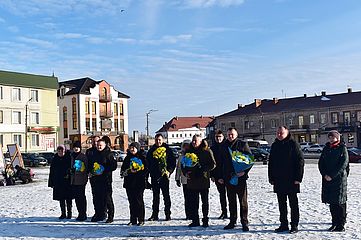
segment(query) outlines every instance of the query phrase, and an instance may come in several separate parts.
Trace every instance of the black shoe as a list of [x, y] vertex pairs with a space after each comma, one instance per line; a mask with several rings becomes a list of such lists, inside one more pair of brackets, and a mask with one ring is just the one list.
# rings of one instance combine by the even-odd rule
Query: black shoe
[[157, 216], [152, 216], [147, 220], [150, 221], [158, 221], [159, 219], [159, 217]]
[[95, 215], [91, 218], [91, 222], [95, 222], [102, 221], [106, 218], [104, 217], [99, 217]]
[[202, 220], [202, 227], [207, 228], [205, 227], [209, 227], [209, 224], [208, 217], [204, 218]]
[[170, 221], [171, 220], [171, 216], [170, 215], [166, 215], [165, 221]]
[[345, 230], [344, 226], [337, 226], [332, 230], [330, 231], [334, 232], [344, 232]]
[[298, 230], [299, 232], [298, 227], [291, 227], [291, 230], [289, 232], [290, 234], [294, 234], [298, 232]]
[[133, 226], [138, 224], [135, 222], [131, 222], [133, 221], [130, 222], [126, 225], [130, 226], [133, 225]]
[[79, 215], [76, 219], [76, 221], [83, 221], [87, 220], [87, 216], [85, 215]]
[[108, 218], [105, 223], [112, 223], [113, 222], [113, 218]]
[[249, 230], [249, 229], [248, 225], [242, 225], [242, 231], [244, 232], [248, 232]]
[[329, 229], [328, 227], [328, 231], [333, 231], [336, 227], [336, 225], [332, 225]]
[[198, 222], [192, 221], [192, 223], [187, 226], [190, 227], [196, 227], [200, 226], [200, 223]]
[[60, 214], [62, 215], [58, 218], [61, 219], [65, 219], [66, 217], [66, 215], [64, 214]]
[[224, 227], [224, 230], [234, 229], [235, 228], [235, 224], [232, 222], [229, 223], [229, 224]]
[[144, 221], [139, 221], [137, 225], [138, 226], [143, 226], [145, 224]]
[[71, 213], [69, 214], [68, 212], [68, 216], [67, 214], [66, 219], [71, 219], [72, 218], [72, 214]]
[[280, 225], [279, 227], [274, 230], [274, 232], [278, 233], [282, 232], [289, 231], [289, 227], [288, 226]]
[[217, 218], [220, 219], [227, 219], [228, 218], [227, 213], [221, 213], [221, 215]]

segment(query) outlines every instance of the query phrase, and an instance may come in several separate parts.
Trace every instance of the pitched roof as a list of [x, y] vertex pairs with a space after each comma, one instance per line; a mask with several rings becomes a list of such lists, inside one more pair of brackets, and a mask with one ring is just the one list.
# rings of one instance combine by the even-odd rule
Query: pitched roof
[[214, 119], [213, 117], [205, 116], [201, 116], [197, 117], [174, 117], [168, 122], [163, 125], [162, 128], [157, 131], [158, 132], [174, 131], [178, 131], [179, 129], [192, 128], [192, 127], [205, 128], [208, 124], [210, 122]]
[[261, 100], [261, 104], [257, 107], [255, 102], [244, 106], [240, 106], [239, 108], [229, 112], [223, 114], [217, 117], [229, 117], [243, 115], [247, 115], [265, 113], [274, 113], [296, 111], [298, 110], [309, 109], [326, 108], [342, 106], [346, 105], [361, 104], [361, 91], [357, 92], [353, 92], [350, 90], [349, 92], [345, 93], [327, 95], [324, 92], [322, 95], [309, 97], [305, 96], [301, 97], [278, 99], [265, 99]]
[[[64, 95], [84, 94], [90, 94], [90, 88], [93, 88], [97, 85], [95, 84], [99, 84], [102, 81], [96, 81], [88, 77], [84, 77], [86, 78], [83, 78], [71, 80], [60, 82], [59, 85], [60, 87], [63, 86], [70, 88], [70, 90]], [[125, 94], [120, 92], [121, 91], [116, 90], [118, 93], [118, 97], [121, 98], [130, 98], [129, 96]]]
[[16, 72], [4, 71], [0, 70], [0, 84], [3, 85], [11, 86], [24, 87], [32, 88], [47, 89], [58, 89], [58, 78], [53, 76], [33, 75], [35, 74], [20, 73]]

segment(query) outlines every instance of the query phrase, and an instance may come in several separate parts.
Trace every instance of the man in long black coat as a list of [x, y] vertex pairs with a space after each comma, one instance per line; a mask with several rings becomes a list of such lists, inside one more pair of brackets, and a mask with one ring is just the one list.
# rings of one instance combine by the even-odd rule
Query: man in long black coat
[[280, 218], [281, 225], [274, 231], [277, 232], [289, 231], [287, 215], [287, 199], [288, 197], [291, 210], [291, 228], [290, 233], [294, 233], [298, 232], [299, 214], [298, 198], [296, 194], [300, 192], [300, 184], [302, 181], [304, 170], [304, 161], [302, 153], [299, 146], [292, 138], [286, 126], [280, 126], [277, 131], [277, 137], [271, 147], [271, 150], [269, 158], [268, 172], [269, 182], [273, 185], [275, 194], [276, 192], [279, 206]]

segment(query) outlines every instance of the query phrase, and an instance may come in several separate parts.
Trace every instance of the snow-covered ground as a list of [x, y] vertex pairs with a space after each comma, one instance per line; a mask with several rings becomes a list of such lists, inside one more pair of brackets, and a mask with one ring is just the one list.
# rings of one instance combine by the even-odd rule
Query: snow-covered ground
[[[213, 183], [210, 192], [210, 227], [206, 229], [199, 227], [191, 229], [187, 227], [188, 221], [184, 220], [182, 189], [176, 186], [173, 180], [171, 186], [172, 210], [172, 221], [146, 222], [145, 226], [127, 226], [129, 219], [128, 203], [125, 191], [122, 187], [122, 180], [119, 176], [119, 169], [114, 173], [113, 196], [115, 207], [115, 220], [112, 224], [84, 222], [78, 222], [74, 220], [57, 220], [60, 213], [58, 202], [52, 200], [52, 189], [47, 187], [48, 168], [35, 168], [36, 180], [32, 184], [0, 187], [0, 239], [69, 239], [73, 238], [80, 239], [123, 239], [127, 238], [148, 239], [156, 238], [161, 239], [257, 239], [361, 239], [361, 203], [361, 190], [360, 186], [361, 172], [361, 164], [352, 164], [350, 176], [348, 182], [348, 216], [345, 233], [332, 233], [325, 231], [330, 225], [330, 214], [327, 205], [320, 203], [320, 176], [316, 164], [309, 163], [305, 167], [305, 176], [299, 196], [301, 216], [300, 223], [300, 232], [294, 235], [286, 233], [280, 234], [273, 233], [274, 228], [278, 227], [278, 208], [276, 197], [267, 181], [267, 166], [257, 165], [251, 170], [248, 185], [250, 232], [243, 233], [239, 226], [233, 230], [222, 230], [229, 221], [216, 219], [220, 213], [217, 191]], [[151, 190], [145, 190], [146, 218], [151, 215]], [[89, 183], [87, 187], [88, 211], [88, 217], [94, 214]], [[73, 206], [73, 216], [77, 216], [76, 208]], [[165, 219], [162, 211], [159, 217]]]

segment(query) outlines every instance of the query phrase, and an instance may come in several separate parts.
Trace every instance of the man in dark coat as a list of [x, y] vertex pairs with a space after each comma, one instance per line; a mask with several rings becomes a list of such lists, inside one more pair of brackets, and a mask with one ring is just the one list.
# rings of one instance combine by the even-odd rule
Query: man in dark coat
[[[272, 144], [269, 158], [268, 173], [269, 182], [273, 185], [275, 194], [276, 192], [279, 206], [280, 218], [280, 224], [279, 228], [275, 229], [275, 232], [279, 232], [288, 231], [294, 233], [298, 232], [299, 214], [298, 198], [296, 194], [300, 192], [300, 184], [302, 181], [304, 170], [304, 162], [303, 155], [299, 146], [292, 138], [287, 127], [282, 126], [277, 129], [277, 136], [273, 144]], [[291, 230], [289, 230], [287, 216], [287, 199], [288, 197], [291, 210]]]
[[106, 216], [106, 211], [108, 208], [108, 218], [105, 223], [109, 223], [113, 222], [114, 214], [114, 205], [112, 197], [112, 173], [117, 167], [117, 162], [112, 153], [110, 149], [106, 147], [106, 144], [104, 140], [101, 139], [97, 141], [97, 152], [92, 156], [88, 159], [90, 168], [90, 172], [91, 176], [90, 181], [92, 189], [94, 209], [95, 209], [95, 214], [91, 220], [92, 222], [103, 221]]
[[164, 137], [160, 134], [155, 134], [155, 143], [150, 149], [147, 154], [146, 158], [148, 162], [149, 166], [149, 171], [150, 175], [153, 194], [152, 214], [148, 221], [154, 221], [159, 220], [158, 213], [159, 215], [160, 191], [162, 191], [164, 202], [164, 208], [166, 219], [167, 221], [171, 219], [171, 201], [169, 193], [169, 178], [176, 166], [176, 158], [171, 150], [165, 142], [164, 144]]
[[76, 219], [78, 221], [85, 221], [87, 218], [86, 209], [87, 211], [87, 202], [85, 193], [85, 189], [88, 179], [88, 162], [87, 158], [85, 154], [81, 153], [81, 145], [80, 141], [73, 142], [73, 151], [71, 154], [71, 164], [72, 168], [71, 181], [72, 189], [76, 204], [79, 215]]
[[330, 204], [330, 210], [332, 218], [332, 225], [329, 229], [329, 231], [341, 232], [345, 230], [344, 226], [346, 222], [346, 212], [347, 190], [347, 180], [348, 172], [347, 170], [349, 162], [347, 149], [344, 143], [340, 142], [340, 135], [341, 134], [334, 130], [328, 133], [329, 141], [324, 148], [320, 157], [318, 165], [319, 166], [319, 170], [322, 176], [322, 202]]
[[215, 134], [215, 143], [211, 148], [212, 151], [216, 162], [216, 166], [211, 172], [211, 177], [212, 181], [214, 181], [216, 186], [219, 193], [219, 196], [221, 208], [221, 214], [218, 219], [224, 219], [228, 218], [227, 209], [226, 187], [224, 181], [223, 177], [223, 173], [224, 161], [225, 161], [223, 151], [224, 153], [224, 136], [221, 130], [218, 130]]
[[206, 141], [202, 139], [200, 135], [197, 134], [192, 137], [192, 144], [186, 154], [195, 154], [198, 160], [198, 164], [191, 168], [186, 168], [182, 165], [182, 171], [187, 178], [187, 186], [189, 197], [189, 201], [191, 202], [190, 209], [192, 223], [188, 227], [193, 227], [200, 226], [198, 211], [199, 207], [199, 196], [201, 197], [202, 203], [202, 214], [203, 212], [202, 225], [204, 228], [209, 226], [208, 216], [209, 208], [209, 198], [210, 176], [210, 172], [215, 166], [215, 161], [212, 152], [208, 147]]
[[[248, 211], [247, 186], [248, 173], [250, 170], [250, 168], [246, 170], [239, 173], [235, 172], [232, 161], [232, 157], [233, 153], [240, 152], [244, 154], [251, 155], [251, 152], [249, 148], [247, 143], [243, 141], [238, 139], [238, 131], [234, 128], [229, 128], [227, 131], [227, 140], [225, 141], [223, 154], [224, 156], [223, 178], [226, 185], [227, 190], [227, 194], [229, 205], [230, 217], [230, 221], [228, 225], [224, 227], [225, 230], [232, 229], [235, 227], [237, 220], [237, 196], [238, 196], [240, 207], [240, 215], [242, 227], [242, 231], [246, 232], [249, 231]], [[233, 186], [230, 182], [231, 178], [235, 176], [239, 177], [238, 178], [238, 184]]]
[[[97, 151], [97, 141], [101, 138], [98, 136], [93, 136], [92, 139], [92, 147], [87, 149], [85, 154], [88, 160], [92, 158]], [[90, 167], [87, 169], [91, 169]]]
[[70, 181], [71, 165], [71, 157], [69, 151], [66, 151], [64, 144], [57, 147], [57, 154], [55, 154], [50, 167], [50, 171], [49, 175], [48, 184], [49, 187], [53, 188], [53, 200], [57, 200], [60, 202], [61, 214], [60, 219], [65, 219], [63, 218], [71, 219], [72, 215], [72, 201], [73, 197], [72, 192]]

